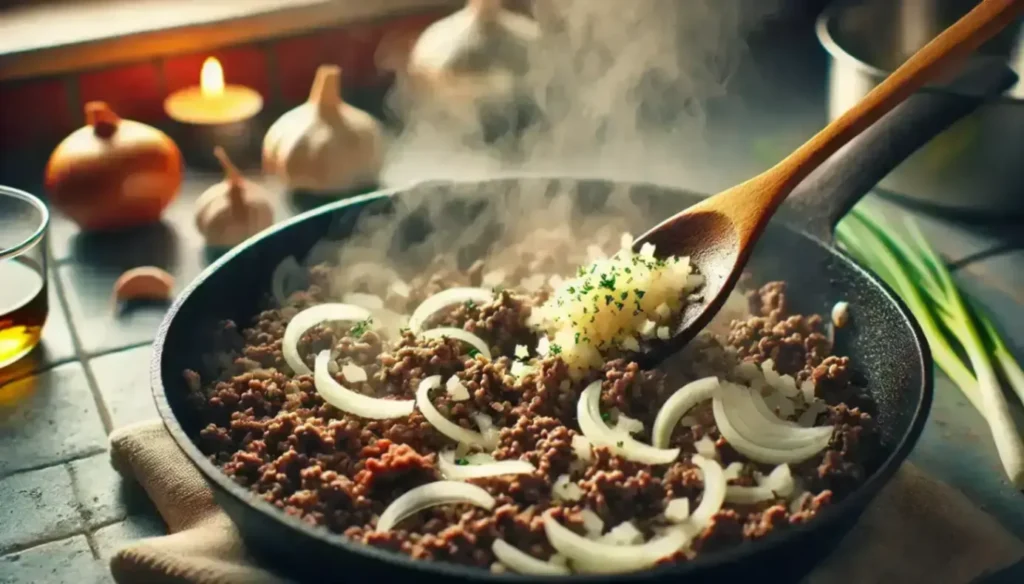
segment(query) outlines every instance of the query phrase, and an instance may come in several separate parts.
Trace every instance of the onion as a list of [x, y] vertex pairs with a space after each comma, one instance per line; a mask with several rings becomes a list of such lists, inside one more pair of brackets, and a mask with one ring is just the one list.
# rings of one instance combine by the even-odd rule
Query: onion
[[368, 311], [360, 307], [346, 304], [330, 303], [311, 307], [296, 314], [289, 322], [285, 330], [282, 340], [282, 356], [286, 362], [296, 375], [309, 374], [311, 372], [299, 355], [297, 345], [300, 338], [307, 330], [323, 322], [338, 321], [358, 322], [368, 320], [371, 315]]
[[442, 338], [446, 337], [462, 341], [475, 349], [488, 360], [492, 359], [491, 354], [486, 342], [478, 336], [462, 329], [451, 327], [440, 327], [419, 333], [422, 338], [431, 339]]
[[628, 435], [640, 433], [644, 430], [643, 424], [640, 420], [632, 418], [620, 413], [617, 415], [616, 424], [613, 431]]
[[341, 298], [343, 303], [356, 305], [371, 311], [377, 311], [383, 309], [384, 305], [383, 300], [377, 295], [362, 293], [348, 293]]
[[620, 545], [633, 545], [642, 543], [644, 539], [643, 535], [632, 522], [627, 520], [614, 527], [600, 538], [600, 541]]
[[666, 519], [673, 523], [680, 523], [688, 519], [690, 512], [690, 504], [688, 499], [684, 497], [673, 499], [667, 504], [664, 513]]
[[581, 460], [588, 462], [592, 460], [593, 455], [591, 442], [584, 436], [576, 434], [572, 438], [571, 445], [577, 457]]
[[797, 423], [801, 426], [806, 427], [810, 427], [814, 426], [819, 415], [828, 411], [827, 405], [822, 400], [814, 400], [798, 418]]
[[306, 275], [302, 268], [294, 256], [288, 256], [277, 265], [274, 270], [271, 277], [271, 290], [276, 302], [280, 306], [285, 306], [290, 295], [300, 285], [295, 282], [300, 282], [305, 279]]
[[696, 441], [694, 445], [697, 453], [702, 456], [709, 459], [718, 459], [718, 453], [715, 443], [708, 435], [704, 435], [700, 440]]
[[807, 378], [800, 386], [800, 390], [806, 403], [810, 403], [816, 400], [816, 388], [814, 382]]
[[726, 496], [727, 485], [722, 467], [715, 461], [706, 459], [696, 454], [692, 459], [693, 463], [699, 467], [701, 471], [704, 488], [700, 503], [687, 520], [687, 527], [697, 533], [709, 524], [712, 518], [721, 508]]
[[741, 475], [743, 468], [744, 468], [744, 464], [740, 462], [731, 462], [724, 470], [724, 476], [727, 482], [733, 480], [738, 479]]
[[797, 463], [807, 459], [819, 452], [828, 444], [828, 440], [823, 440], [819, 443], [811, 443], [806, 445], [784, 449], [771, 448], [759, 445], [739, 432], [733, 424], [720, 394], [713, 398], [713, 411], [716, 424], [721, 434], [732, 447], [740, 453], [755, 461], [767, 464]]
[[489, 290], [482, 288], [457, 287], [444, 290], [425, 299], [415, 310], [409, 319], [409, 327], [412, 332], [419, 333], [424, 323], [432, 316], [443, 309], [469, 301], [481, 304], [489, 303], [493, 298], [493, 293]]
[[651, 465], [670, 464], [678, 458], [679, 448], [669, 449], [656, 448], [609, 428], [601, 418], [599, 408], [601, 381], [594, 381], [582, 393], [577, 404], [577, 420], [583, 433], [593, 445], [607, 447], [620, 456], [633, 461]]
[[544, 561], [534, 557], [513, 546], [502, 539], [496, 539], [492, 545], [492, 551], [497, 559], [508, 568], [519, 574], [532, 575], [567, 575], [571, 572], [564, 566], [557, 565], [549, 561]]
[[600, 537], [604, 529], [604, 521], [595, 512], [588, 508], [584, 508], [580, 513], [580, 515], [583, 525], [584, 530], [587, 534], [588, 537], [595, 539]]
[[438, 481], [416, 487], [397, 498], [385, 509], [378, 520], [376, 532], [387, 532], [403, 520], [422, 510], [435, 506], [446, 504], [466, 503], [489, 510], [495, 506], [495, 500], [487, 491], [480, 487], [472, 484], [455, 481]]
[[438, 454], [438, 468], [445, 478], [451, 480], [464, 480], [504, 475], [529, 474], [536, 470], [532, 464], [526, 461], [517, 460], [491, 461], [487, 463], [459, 465], [456, 461], [454, 451], [446, 451]]
[[394, 279], [389, 285], [388, 290], [401, 298], [407, 298], [411, 295], [411, 290], [408, 284], [404, 281], [400, 279]]
[[331, 375], [328, 368], [331, 361], [330, 356], [330, 351], [324, 350], [316, 358], [314, 379], [316, 390], [326, 402], [338, 409], [368, 419], [386, 419], [403, 417], [411, 414], [414, 410], [415, 401], [411, 400], [395, 400], [375, 398], [355, 392], [337, 382]]
[[832, 427], [805, 428], [782, 420], [771, 413], [759, 394], [741, 386], [728, 383], [722, 385], [720, 393], [731, 423], [741, 434], [760, 445], [765, 447], [783, 450], [814, 444], [826, 445], [832, 433]]
[[569, 558], [575, 565], [588, 571], [608, 573], [628, 572], [642, 569], [652, 566], [660, 560], [677, 552], [689, 542], [689, 536], [685, 531], [679, 528], [667, 530], [665, 534], [646, 543], [635, 545], [620, 545], [595, 541], [577, 534], [556, 521], [549, 512], [544, 515], [544, 528], [550, 544], [560, 553]]
[[537, 371], [536, 367], [524, 363], [520, 361], [514, 361], [508, 370], [513, 377], [520, 378]]
[[571, 477], [567, 474], [562, 474], [555, 481], [552, 488], [552, 493], [554, 498], [561, 501], [571, 502], [580, 500], [583, 495], [583, 491], [578, 485], [571, 481]]
[[368, 379], [366, 372], [362, 367], [352, 364], [346, 364], [341, 367], [341, 372], [347, 382], [356, 383], [362, 382]]
[[652, 432], [652, 443], [655, 447], [664, 448], [668, 446], [674, 429], [684, 414], [700, 402], [711, 398], [713, 392], [719, 385], [718, 377], [707, 377], [686, 384], [668, 398], [659, 411], [655, 419]]
[[452, 375], [448, 380], [445, 385], [446, 390], [450, 397], [454, 401], [465, 401], [470, 399], [469, 391], [456, 375]]
[[783, 464], [776, 467], [761, 484], [755, 487], [728, 486], [726, 490], [726, 501], [739, 504], [753, 504], [778, 498], [786, 498], [794, 492], [795, 484], [789, 466]]
[[420, 383], [416, 393], [416, 402], [425, 419], [439, 432], [457, 442], [484, 448], [489, 447], [489, 441], [480, 433], [462, 427], [445, 418], [436, 408], [429, 399], [429, 391], [441, 385], [441, 375], [436, 375], [425, 378]]
[[[750, 393], [750, 400], [760, 416], [777, 424], [796, 426], [797, 424], [787, 419], [778, 417], [770, 406], [769, 406], [764, 397], [760, 392], [755, 390]], [[792, 408], [792, 403], [787, 399], [776, 393], [773, 394], [777, 401], [783, 401]]]

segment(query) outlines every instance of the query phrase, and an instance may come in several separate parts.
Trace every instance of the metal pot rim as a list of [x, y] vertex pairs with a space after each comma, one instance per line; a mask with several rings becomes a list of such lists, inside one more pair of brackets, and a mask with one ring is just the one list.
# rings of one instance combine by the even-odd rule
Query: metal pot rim
[[[878, 67], [864, 61], [843, 48], [833, 36], [831, 30], [831, 25], [841, 17], [842, 11], [848, 7], [848, 2], [840, 2], [830, 6], [820, 14], [816, 21], [815, 30], [818, 41], [834, 60], [839, 61], [864, 73], [883, 80], [892, 72]], [[991, 99], [991, 104], [1024, 105], [1024, 98], [1018, 98], [1005, 94]], [[952, 93], [947, 90], [940, 88], [927, 88], [922, 90], [939, 93]]]

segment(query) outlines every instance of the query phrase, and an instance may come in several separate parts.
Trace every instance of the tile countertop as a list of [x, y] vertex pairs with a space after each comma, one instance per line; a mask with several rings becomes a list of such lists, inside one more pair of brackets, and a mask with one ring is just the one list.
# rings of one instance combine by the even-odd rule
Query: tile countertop
[[[106, 560], [125, 541], [161, 533], [165, 528], [142, 493], [109, 468], [105, 437], [113, 428], [156, 416], [146, 380], [151, 341], [164, 312], [156, 307], [115, 315], [108, 300], [113, 281], [126, 269], [141, 265], [160, 265], [175, 275], [179, 288], [199, 273], [209, 261], [191, 221], [191, 202], [219, 176], [190, 172], [182, 193], [157, 226], [112, 236], [82, 235], [64, 217], [55, 217], [50, 239], [55, 300], [40, 350], [17, 368], [20, 379], [0, 381], [0, 493], [0, 582], [109, 582]], [[1024, 539], [1024, 499], [1006, 483], [983, 421], [946, 379], [939, 377], [931, 418], [911, 460], [960, 489]], [[821, 62], [810, 61], [804, 88], [791, 93], [762, 92], [761, 109], [751, 108], [717, 128], [712, 166], [707, 160], [692, 159], [686, 168], [674, 169], [689, 187], [710, 191], [736, 182], [772, 163], [750, 149], [750, 136], [757, 136], [782, 153], [801, 142], [824, 123]], [[885, 206], [888, 214], [919, 216], [928, 235], [955, 267], [966, 288], [983, 300], [1010, 332], [1018, 354], [1024, 354], [1024, 247], [1019, 237], [996, 225], [967, 225], [910, 211], [872, 195], [865, 204]], [[423, 175], [433, 165], [425, 155], [408, 152], [391, 162], [384, 177], [394, 183]], [[40, 160], [30, 164], [0, 164], [0, 182], [38, 191]], [[290, 198], [280, 197], [278, 218], [297, 211]]]

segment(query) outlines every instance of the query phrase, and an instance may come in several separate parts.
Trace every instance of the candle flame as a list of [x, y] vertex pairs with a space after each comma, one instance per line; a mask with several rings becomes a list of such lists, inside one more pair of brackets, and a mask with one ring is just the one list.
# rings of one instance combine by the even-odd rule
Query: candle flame
[[224, 93], [224, 76], [223, 69], [219, 60], [214, 57], [208, 57], [203, 64], [200, 75], [200, 88], [202, 96], [218, 96]]

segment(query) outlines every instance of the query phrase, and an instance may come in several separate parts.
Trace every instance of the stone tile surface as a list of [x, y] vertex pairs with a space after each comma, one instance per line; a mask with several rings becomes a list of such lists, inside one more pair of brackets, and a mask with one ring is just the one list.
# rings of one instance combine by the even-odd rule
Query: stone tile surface
[[111, 418], [114, 428], [149, 419], [157, 418], [158, 415], [150, 389], [149, 373], [150, 357], [152, 350], [150, 344], [105, 355], [92, 359], [89, 364]]
[[0, 553], [27, 546], [43, 540], [60, 538], [74, 533], [82, 529], [82, 518], [76, 505], [70, 476], [65, 466], [58, 466], [14, 475], [0, 481]]
[[76, 498], [87, 526], [93, 528], [121, 520], [130, 515], [151, 515], [157, 513], [140, 485], [133, 480], [126, 480], [112, 467], [108, 455], [104, 453], [95, 456], [75, 461], [68, 465]]
[[37, 468], [102, 451], [106, 442], [106, 435], [82, 365], [76, 362], [59, 366], [39, 375], [14, 381], [0, 388], [0, 441], [4, 454], [0, 459], [0, 476], [29, 468]]
[[104, 562], [108, 561], [117, 551], [127, 544], [145, 538], [161, 536], [166, 534], [166, 527], [161, 519], [154, 514], [128, 516], [125, 520], [101, 528], [95, 532], [92, 537], [100, 557]]
[[105, 562], [96, 559], [92, 554], [85, 536], [80, 535], [46, 544], [0, 557], [0, 584], [97, 584], [114, 582]]

